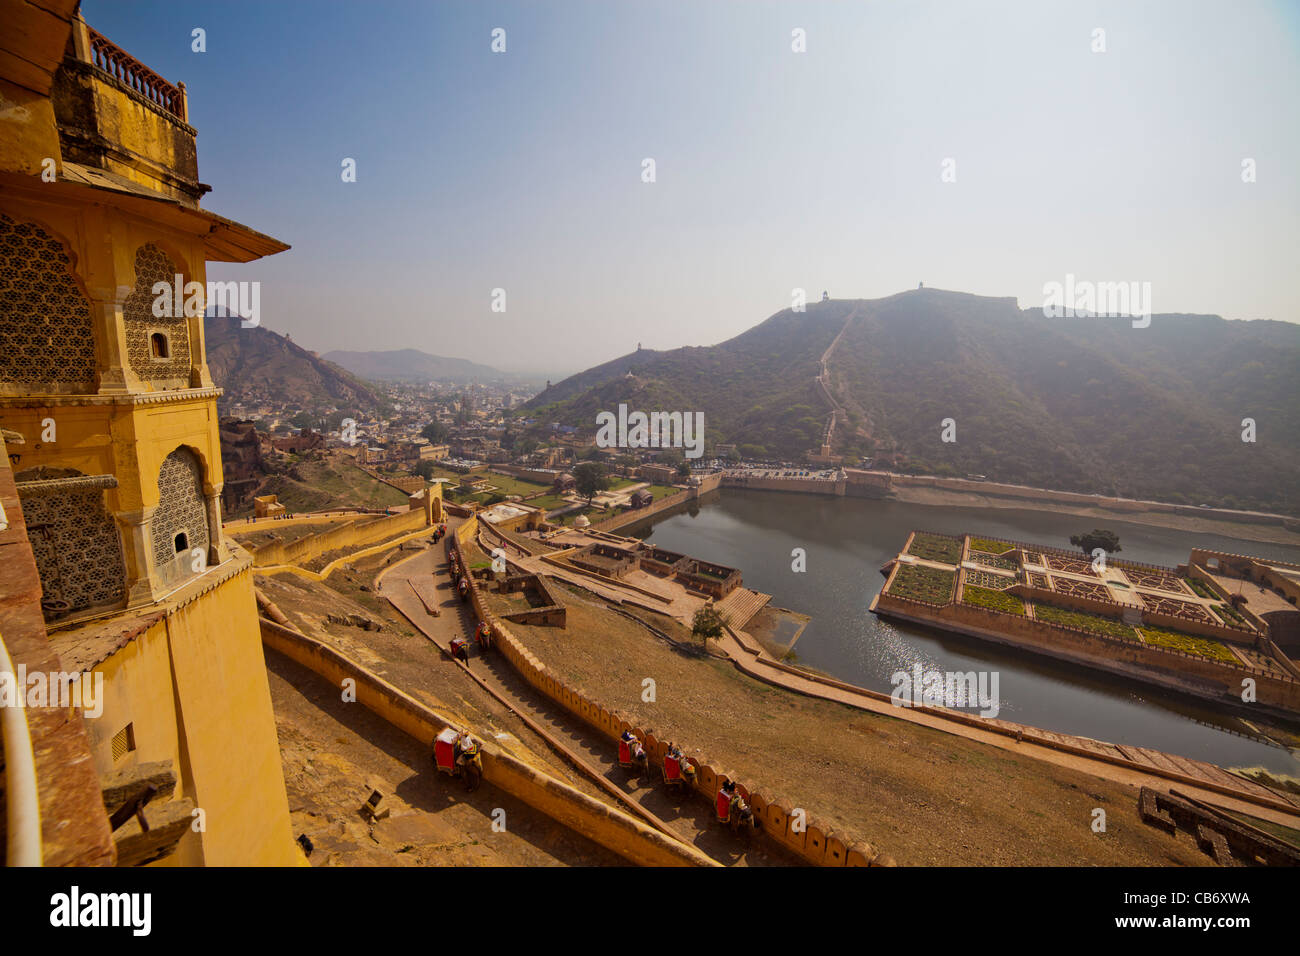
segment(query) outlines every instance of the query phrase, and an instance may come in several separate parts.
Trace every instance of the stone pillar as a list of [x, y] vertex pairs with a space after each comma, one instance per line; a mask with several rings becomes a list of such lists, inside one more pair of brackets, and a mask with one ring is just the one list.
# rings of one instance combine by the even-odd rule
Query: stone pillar
[[83, 17], [79, 13], [72, 22], [72, 36], [76, 58], [82, 62], [93, 63], [87, 25]]
[[[190, 344], [190, 363], [189, 388], [212, 388], [214, 384], [206, 359], [204, 316], [185, 316], [187, 331]], [[196, 277], [195, 281], [202, 281]]]
[[224, 545], [220, 501], [223, 484], [204, 484], [206, 518], [208, 526], [209, 548], [207, 558], [209, 568], [221, 563], [228, 557], [228, 552]]
[[154, 506], [131, 512], [115, 512], [114, 517], [118, 525], [123, 545], [123, 553], [126, 579], [127, 607], [134, 607], [150, 603], [161, 593], [154, 564], [151, 531], [151, 519], [158, 508]]
[[96, 391], [101, 394], [117, 394], [147, 391], [139, 377], [130, 367], [123, 314], [124, 301], [132, 293], [131, 278], [121, 252], [113, 246], [114, 224], [102, 208], [93, 207], [86, 212], [86, 232], [102, 238], [87, 243], [84, 259], [79, 268], [90, 307], [96, 355]]
[[136, 373], [130, 368], [122, 310], [123, 301], [130, 291], [129, 287], [119, 287], [115, 292], [106, 294], [106, 290], [90, 289], [92, 317], [95, 325], [95, 338], [97, 358], [96, 390], [98, 394], [115, 394], [138, 393], [146, 390]]

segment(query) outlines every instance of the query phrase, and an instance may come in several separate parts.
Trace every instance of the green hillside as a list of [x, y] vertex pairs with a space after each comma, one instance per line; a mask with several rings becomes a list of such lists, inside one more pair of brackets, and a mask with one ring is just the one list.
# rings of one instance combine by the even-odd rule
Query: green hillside
[[780, 312], [756, 327], [719, 346], [686, 348], [662, 352], [643, 350], [591, 369], [551, 386], [522, 407], [544, 420], [593, 427], [597, 411], [616, 409], [619, 402], [627, 402], [629, 409], [703, 411], [709, 443], [732, 441], [748, 444], [759, 454], [789, 449], [791, 454], [820, 443], [828, 412], [815, 384], [819, 360], [859, 303], [836, 301], [809, 305], [806, 313]]
[[[1232, 321], [1206, 315], [1155, 315], [1144, 330], [1121, 318], [1045, 318], [1039, 309], [1020, 310], [1014, 301], [924, 288], [883, 299], [817, 303], [802, 314], [781, 312], [740, 336], [715, 346], [628, 356], [559, 383], [526, 406], [544, 418], [592, 428], [596, 413], [626, 401], [631, 408], [705, 411], [707, 442], [748, 445], [751, 454], [797, 458], [819, 444], [831, 409], [816, 382], [819, 358], [844, 329], [828, 363], [832, 396], [845, 414], [835, 442], [836, 453], [872, 457], [883, 466], [917, 473], [986, 475], [990, 479], [1069, 490], [1297, 513], [1296, 475], [1300, 467], [1300, 326], [1284, 322]], [[1241, 442], [1243, 417], [1257, 421], [1257, 442]], [[941, 442], [941, 422], [948, 417], [956, 422], [956, 442]]]

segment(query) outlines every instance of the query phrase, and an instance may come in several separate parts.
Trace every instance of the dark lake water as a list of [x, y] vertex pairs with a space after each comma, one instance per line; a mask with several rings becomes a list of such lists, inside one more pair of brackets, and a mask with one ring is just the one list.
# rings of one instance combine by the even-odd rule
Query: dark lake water
[[[1194, 701], [1159, 689], [959, 635], [881, 620], [866, 610], [884, 582], [879, 569], [897, 554], [912, 529], [952, 534], [970, 533], [1069, 548], [1068, 536], [1103, 525], [1120, 535], [1120, 558], [1172, 567], [1185, 561], [1194, 545], [1300, 563], [1300, 549], [1118, 521], [1041, 511], [942, 507], [895, 502], [730, 489], [705, 499], [695, 513], [673, 513], [648, 529], [635, 529], [662, 547], [742, 569], [745, 586], [773, 595], [773, 604], [813, 616], [794, 648], [799, 662], [861, 686], [889, 693], [892, 674], [920, 663], [924, 671], [998, 671], [1001, 718], [1097, 739], [1158, 749], [1231, 767], [1263, 767], [1273, 772], [1300, 776], [1300, 760], [1295, 752], [1254, 737], [1248, 725]], [[791, 552], [796, 548], [806, 549], [806, 573], [793, 572]]]

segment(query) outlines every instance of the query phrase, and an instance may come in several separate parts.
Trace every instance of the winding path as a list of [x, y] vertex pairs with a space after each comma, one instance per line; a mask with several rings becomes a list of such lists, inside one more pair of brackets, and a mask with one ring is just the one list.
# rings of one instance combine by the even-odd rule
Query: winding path
[[[692, 845], [718, 862], [728, 865], [765, 866], [781, 865], [802, 866], [807, 863], [760, 833], [747, 845], [715, 824], [711, 806], [689, 795], [676, 796], [666, 791], [654, 767], [649, 780], [637, 779], [618, 766], [610, 740], [539, 694], [498, 654], [480, 654], [475, 646], [469, 664], [456, 662], [483, 688], [504, 703], [561, 756], [625, 808], [669, 836]], [[456, 637], [472, 637], [475, 624], [472, 613], [451, 591], [446, 559], [439, 548], [432, 548], [386, 568], [376, 579], [377, 590], [423, 635], [450, 657], [450, 641]], [[448, 523], [448, 534], [460, 522]]]

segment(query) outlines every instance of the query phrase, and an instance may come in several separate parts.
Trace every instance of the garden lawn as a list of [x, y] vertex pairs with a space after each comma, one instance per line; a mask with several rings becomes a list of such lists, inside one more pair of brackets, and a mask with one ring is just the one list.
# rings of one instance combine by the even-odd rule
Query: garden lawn
[[1065, 609], [1051, 605], [1034, 603], [1035, 619], [1048, 623], [1059, 624], [1126, 640], [1138, 640], [1134, 628], [1121, 621], [1093, 614]]
[[1025, 615], [1024, 603], [1022, 599], [996, 590], [982, 587], [968, 585], [963, 588], [963, 603], [991, 610], [1023, 616]]
[[1156, 646], [1170, 648], [1230, 665], [1241, 666], [1241, 662], [1224, 644], [1214, 640], [1167, 629], [1143, 625], [1139, 630], [1145, 643]]
[[902, 564], [898, 567], [888, 591], [891, 595], [937, 604], [946, 604], [951, 600], [956, 572], [922, 566]]
[[962, 546], [959, 540], [929, 533], [917, 532], [914, 536], [907, 553], [919, 558], [955, 565], [959, 563]]

